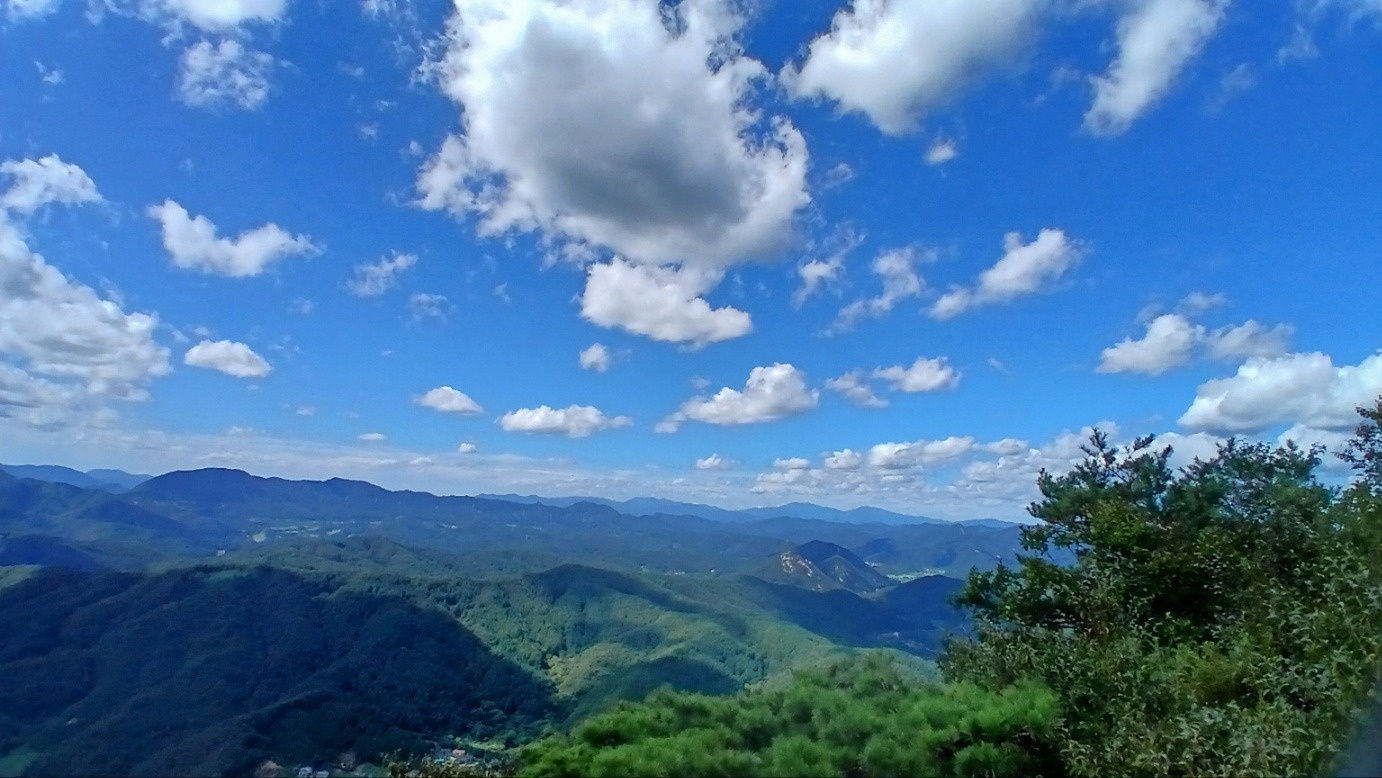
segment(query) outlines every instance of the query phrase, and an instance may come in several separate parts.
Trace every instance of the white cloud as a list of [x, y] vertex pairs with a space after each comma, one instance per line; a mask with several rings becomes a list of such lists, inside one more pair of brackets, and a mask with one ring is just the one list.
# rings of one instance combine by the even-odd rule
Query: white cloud
[[316, 413], [316, 408], [312, 406], [300, 406], [295, 411], [296, 415], [303, 417], [313, 417]]
[[1350, 22], [1357, 23], [1370, 16], [1382, 17], [1382, 0], [1308, 0], [1303, 4], [1311, 6], [1314, 11], [1318, 13], [1337, 8], [1349, 18]]
[[1277, 423], [1293, 423], [1324, 430], [1351, 429], [1357, 422], [1356, 407], [1371, 405], [1382, 391], [1382, 354], [1371, 355], [1355, 366], [1334, 366], [1328, 354], [1317, 353], [1295, 353], [1273, 358], [1255, 357], [1241, 365], [1234, 376], [1209, 381], [1198, 387], [1195, 399], [1179, 420], [1180, 426], [1219, 434], [1259, 432]]
[[573, 0], [559, 4], [529, 0], [458, 0], [447, 30], [445, 57], [431, 68], [443, 91], [462, 108], [463, 134], [449, 137], [418, 175], [419, 208], [478, 214], [482, 234], [537, 230], [549, 238], [605, 247], [632, 261], [720, 267], [779, 249], [789, 237], [795, 213], [810, 201], [806, 188], [807, 150], [801, 134], [783, 117], [765, 117], [746, 103], [754, 83], [768, 76], [761, 63], [744, 56], [734, 37], [743, 21], [726, 3], [708, 0], [669, 7], [650, 0]]
[[1188, 316], [1195, 316], [1224, 305], [1228, 302], [1227, 297], [1221, 293], [1209, 294], [1199, 291], [1193, 291], [1180, 301], [1177, 308], [1180, 312]]
[[824, 456], [823, 465], [826, 469], [850, 471], [859, 469], [863, 463], [863, 458], [859, 453], [847, 448]]
[[742, 392], [725, 387], [711, 397], [697, 397], [684, 403], [678, 413], [669, 419], [675, 422], [690, 419], [718, 425], [733, 425], [766, 422], [805, 412], [817, 405], [818, 393], [807, 388], [803, 374], [791, 365], [779, 363], [768, 367], [753, 368]]
[[442, 386], [430, 390], [424, 394], [413, 398], [413, 402], [418, 405], [439, 411], [464, 415], [472, 415], [482, 413], [483, 409], [469, 396], [449, 386]]
[[35, 60], [34, 64], [42, 82], [46, 86], [56, 86], [64, 83], [64, 71], [58, 68], [49, 67], [40, 61]]
[[396, 284], [400, 275], [415, 265], [417, 261], [416, 255], [404, 253], [393, 252], [391, 257], [381, 258], [378, 262], [361, 264], [354, 266], [352, 278], [346, 282], [346, 288], [352, 294], [359, 297], [374, 297], [382, 295]]
[[419, 321], [430, 318], [445, 320], [450, 309], [449, 299], [442, 295], [429, 293], [415, 293], [408, 299], [407, 308], [412, 318]]
[[[1000, 455], [996, 459], [972, 461], [963, 467], [960, 477], [946, 489], [961, 500], [980, 501], [994, 505], [1023, 506], [1039, 496], [1035, 482], [1042, 469], [1057, 473], [1065, 472], [1084, 458], [1081, 447], [1087, 442], [1090, 434], [1096, 428], [1105, 432], [1116, 442], [1119, 434], [1118, 426], [1108, 422], [1102, 422], [1092, 427], [1085, 427], [1077, 432], [1065, 431], [1058, 434], [1050, 441], [1038, 447], [1029, 447], [1021, 441], [1007, 440], [978, 447]], [[988, 447], [1009, 444], [1007, 451], [995, 452]]]
[[842, 162], [833, 166], [822, 175], [819, 184], [819, 189], [824, 191], [838, 187], [851, 180], [855, 177], [855, 173], [852, 167], [846, 163]]
[[953, 160], [958, 156], [958, 147], [954, 140], [943, 138], [936, 138], [928, 148], [924, 158], [926, 163], [931, 166], [937, 166]]
[[473, 454], [478, 451], [478, 447], [472, 443], [466, 442], [460, 444], [457, 449], [457, 453], [464, 455]]
[[840, 393], [852, 402], [863, 407], [876, 408], [886, 407], [888, 402], [876, 396], [863, 377], [862, 370], [853, 370], [834, 378], [828, 379], [825, 384], [826, 389]]
[[696, 460], [694, 466], [696, 469], [704, 471], [722, 471], [731, 469], [733, 463], [717, 454], [712, 454], [709, 456]]
[[1025, 452], [1029, 450], [1029, 444], [1024, 440], [1013, 438], [1006, 438], [986, 444], [983, 444], [979, 447], [984, 451], [1004, 456], [1014, 456]]
[[844, 254], [837, 254], [825, 259], [813, 259], [803, 263], [797, 269], [802, 285], [793, 293], [792, 302], [795, 307], [799, 307], [823, 286], [836, 280], [842, 274]]
[[1278, 64], [1284, 64], [1294, 61], [1312, 59], [1318, 56], [1319, 52], [1309, 28], [1304, 25], [1297, 24], [1289, 41], [1280, 48], [1277, 53]]
[[1223, 327], [1211, 331], [1201, 325], [1193, 324], [1181, 313], [1159, 315], [1149, 323], [1142, 338], [1135, 340], [1127, 338], [1115, 345], [1103, 350], [1097, 373], [1138, 373], [1155, 376], [1190, 362], [1197, 349], [1202, 349], [1210, 358], [1221, 361], [1231, 361], [1251, 357], [1274, 357], [1286, 352], [1294, 328], [1285, 324], [1268, 327], [1251, 319], [1240, 325]]
[[612, 358], [608, 349], [603, 344], [595, 343], [579, 353], [579, 363], [582, 368], [602, 373], [607, 371], [610, 366]]
[[1095, 98], [1084, 118], [1084, 128], [1094, 135], [1109, 136], [1121, 134], [1142, 114], [1165, 95], [1178, 75], [1214, 33], [1225, 16], [1228, 0], [1143, 0], [1118, 22], [1118, 55], [1104, 75], [1094, 79]]
[[836, 12], [831, 30], [811, 42], [806, 60], [799, 70], [791, 64], [781, 74], [792, 95], [801, 98], [823, 97], [836, 101], [842, 111], [863, 112], [883, 132], [896, 135], [915, 129], [921, 116], [993, 67], [1012, 60], [1021, 53], [1035, 28], [1036, 15], [1044, 3], [1034, 0], [853, 0], [850, 8]]
[[1253, 88], [1258, 83], [1258, 76], [1250, 64], [1245, 62], [1239, 64], [1223, 75], [1219, 82], [1217, 91], [1206, 99], [1205, 105], [1207, 110], [1213, 112], [1221, 110], [1236, 96]]
[[809, 460], [802, 458], [778, 458], [772, 464], [772, 468], [780, 470], [801, 470], [810, 468], [811, 464]]
[[75, 409], [113, 399], [136, 401], [148, 398], [147, 384], [169, 371], [168, 350], [153, 339], [159, 320], [154, 314], [125, 313], [118, 304], [101, 298], [92, 288], [72, 281], [28, 248], [18, 228], [0, 210], [0, 417], [13, 417], [25, 423], [45, 426], [64, 423]]
[[61, 0], [4, 0], [3, 5], [8, 19], [12, 22], [40, 19], [55, 12], [61, 4]]
[[913, 393], [926, 392], [955, 388], [958, 384], [961, 374], [948, 364], [945, 358], [931, 358], [919, 357], [910, 367], [892, 366], [875, 370], [873, 375], [890, 383], [894, 391]]
[[273, 23], [282, 19], [286, 11], [287, 0], [145, 0], [144, 11], [147, 18], [166, 17], [174, 21], [184, 21], [204, 31], [217, 32], [233, 32], [241, 25], [252, 22]]
[[961, 437], [952, 436], [941, 440], [921, 440], [908, 443], [881, 443], [870, 448], [867, 460], [870, 467], [882, 469], [903, 469], [935, 464], [956, 458], [975, 450], [976, 440], [968, 436]]
[[208, 41], [201, 41], [187, 48], [183, 54], [177, 95], [187, 105], [199, 108], [218, 108], [224, 106], [233, 106], [248, 110], [259, 108], [267, 98], [270, 90], [269, 81], [275, 62], [271, 55], [249, 49], [236, 40], [224, 39], [214, 46]]
[[824, 258], [814, 258], [800, 263], [797, 268], [797, 273], [802, 285], [793, 293], [791, 301], [794, 308], [799, 308], [811, 297], [823, 288], [835, 285], [844, 274], [844, 261], [846, 256], [861, 244], [862, 236], [857, 232], [847, 227], [836, 230], [828, 239], [824, 248], [830, 254]]
[[632, 425], [632, 419], [626, 416], [608, 416], [593, 406], [572, 405], [563, 409], [556, 409], [543, 405], [536, 408], [519, 409], [505, 414], [498, 422], [504, 431], [540, 434], [560, 435], [572, 438], [584, 438], [595, 432]]
[[289, 255], [313, 255], [322, 251], [305, 235], [293, 236], [272, 222], [242, 233], [233, 240], [217, 236], [217, 227], [203, 215], [190, 216], [187, 210], [173, 200], [167, 200], [160, 205], [150, 206], [146, 213], [161, 223], [163, 244], [175, 265], [182, 268], [231, 277], [246, 277], [258, 275], [271, 263]]
[[272, 369], [268, 362], [243, 343], [222, 340], [218, 341], [203, 340], [188, 350], [184, 357], [184, 363], [191, 366], [215, 370], [239, 378], [262, 377], [269, 374]]
[[697, 396], [683, 403], [678, 411], [659, 423], [656, 430], [660, 432], [674, 432], [682, 421], [691, 420], [723, 426], [768, 422], [803, 413], [817, 406], [820, 393], [807, 387], [804, 375], [791, 364], [779, 363], [770, 366], [753, 368], [742, 391], [725, 387], [711, 397]]
[[1103, 350], [1097, 372], [1106, 373], [1140, 373], [1150, 375], [1158, 375], [1188, 362], [1196, 345], [1205, 336], [1203, 327], [1191, 324], [1185, 317], [1178, 314], [1163, 314], [1150, 322], [1143, 337], [1137, 340], [1127, 338], [1115, 345]]
[[881, 279], [883, 287], [882, 293], [876, 297], [853, 301], [840, 310], [827, 332], [833, 333], [850, 330], [861, 318], [879, 318], [890, 312], [901, 300], [920, 295], [926, 284], [914, 268], [919, 259], [917, 251], [912, 248], [890, 250], [881, 254], [872, 262], [872, 271]]
[[0, 196], [0, 208], [27, 215], [50, 203], [73, 204], [103, 201], [93, 180], [77, 165], [63, 162], [55, 153], [39, 159], [8, 160], [0, 164], [0, 174], [12, 177], [12, 183]]
[[1020, 232], [1008, 232], [1003, 239], [1004, 255], [997, 263], [982, 272], [976, 288], [953, 287], [931, 306], [930, 315], [937, 319], [948, 319], [981, 305], [1006, 301], [1035, 292], [1059, 278], [1079, 261], [1081, 254], [1079, 245], [1068, 238], [1062, 230], [1046, 228], [1041, 230], [1034, 242], [1023, 244]]
[[743, 336], [752, 330], [752, 321], [748, 313], [731, 307], [713, 308], [700, 296], [718, 281], [718, 273], [690, 268], [674, 269], [638, 265], [615, 258], [610, 263], [591, 265], [582, 299], [582, 317], [603, 327], [616, 327], [660, 341], [692, 344], [698, 346]]
[[385, 434], [377, 432], [367, 432], [358, 436], [358, 438], [361, 442], [370, 443], [380, 443], [386, 441], [387, 437]]
[[1273, 357], [1285, 354], [1295, 329], [1287, 323], [1269, 327], [1250, 319], [1241, 325], [1216, 329], [1205, 335], [1205, 346], [1210, 357], [1217, 360], [1228, 361], [1252, 357]]
[[[1307, 450], [1315, 446], [1323, 446], [1330, 455], [1322, 456], [1320, 464], [1321, 469], [1327, 471], [1346, 472], [1352, 469], [1350, 465], [1332, 454], [1343, 452], [1354, 437], [1352, 430], [1340, 429], [1320, 429], [1301, 424], [1295, 424], [1281, 433], [1274, 442], [1280, 447], [1290, 443]], [[1195, 433], [1203, 436], [1205, 433]]]

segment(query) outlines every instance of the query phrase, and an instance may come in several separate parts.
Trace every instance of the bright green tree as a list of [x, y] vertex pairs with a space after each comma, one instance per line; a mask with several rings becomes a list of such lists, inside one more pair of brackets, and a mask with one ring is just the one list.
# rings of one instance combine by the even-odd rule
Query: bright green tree
[[[942, 665], [948, 677], [994, 688], [1029, 680], [1042, 681], [1059, 696], [1061, 749], [1065, 767], [1075, 774], [1294, 774], [1319, 772], [1351, 730], [1351, 720], [1382, 655], [1382, 561], [1379, 557], [1379, 482], [1381, 400], [1375, 409], [1359, 409], [1364, 418], [1345, 457], [1360, 471], [1360, 481], [1341, 493], [1318, 482], [1320, 451], [1227, 441], [1213, 457], [1177, 471], [1169, 466], [1170, 449], [1156, 449], [1148, 437], [1120, 450], [1096, 432], [1081, 463], [1064, 475], [1042, 474], [1038, 483], [1042, 497], [1029, 510], [1042, 523], [1026, 530], [1019, 567], [973, 574], [958, 601], [976, 613], [977, 640], [951, 644]], [[1050, 561], [1056, 551], [1074, 552], [1073, 565]]]
[[789, 684], [756, 688], [728, 698], [661, 691], [639, 704], [628, 704], [587, 721], [568, 736], [549, 738], [530, 747], [522, 756], [519, 775], [534, 778], [573, 776], [1008, 776], [1046, 774], [1060, 770], [1051, 736], [1056, 702], [1049, 692], [1032, 683], [991, 692], [970, 684], [941, 685], [910, 680], [885, 655], [875, 654], [818, 671], [797, 673]]

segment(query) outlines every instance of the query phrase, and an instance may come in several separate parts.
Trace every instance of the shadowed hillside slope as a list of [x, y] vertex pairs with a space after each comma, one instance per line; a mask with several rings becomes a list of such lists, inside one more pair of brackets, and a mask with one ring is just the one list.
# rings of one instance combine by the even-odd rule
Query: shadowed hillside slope
[[400, 596], [337, 588], [281, 570], [196, 568], [153, 575], [40, 573], [0, 591], [0, 678], [1, 754], [23, 745], [38, 754], [29, 772], [44, 775], [142, 774], [147, 775], [246, 773], [266, 757], [309, 759], [354, 748], [364, 756], [423, 745], [423, 735], [448, 731], [480, 737], [519, 736], [555, 711], [550, 684], [493, 653], [469, 631], [443, 613]]

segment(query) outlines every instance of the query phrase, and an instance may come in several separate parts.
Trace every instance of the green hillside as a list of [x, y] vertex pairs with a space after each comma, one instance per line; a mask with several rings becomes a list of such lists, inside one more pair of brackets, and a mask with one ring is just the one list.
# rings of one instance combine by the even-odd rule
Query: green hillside
[[526, 574], [466, 577], [468, 559], [361, 537], [338, 542], [310, 541], [222, 557], [214, 563], [138, 574], [21, 569], [0, 592], [0, 622], [22, 625], [0, 636], [0, 673], [11, 680], [0, 693], [0, 755], [28, 754], [30, 774], [236, 773], [268, 758], [307, 761], [351, 749], [367, 758], [397, 747], [411, 752], [442, 735], [519, 744], [546, 726], [581, 720], [622, 700], [639, 699], [661, 686], [697, 693], [722, 694], [866, 647], [895, 647], [918, 656], [907, 661], [924, 674], [954, 613], [932, 614], [925, 622], [844, 590], [818, 593], [750, 578], [671, 576], [625, 573], [569, 564]]
[[[212, 469], [160, 475], [121, 495], [0, 474], [0, 623], [24, 625], [0, 634], [0, 673], [14, 680], [0, 692], [0, 769], [31, 774], [242, 773], [267, 758], [298, 765], [350, 749], [367, 759], [397, 748], [409, 753], [450, 737], [501, 745], [525, 742], [666, 686], [689, 693], [729, 694], [765, 681], [780, 685], [794, 668], [822, 666], [863, 649], [890, 649], [913, 673], [932, 677], [943, 637], [967, 629], [946, 599], [961, 582], [923, 574], [992, 564], [1016, 549], [1016, 530], [936, 525], [846, 525], [786, 517], [726, 524], [692, 516], [629, 516], [592, 503], [553, 506], [392, 491], [356, 481], [289, 481]], [[785, 553], [794, 556], [812, 576], [772, 575]], [[921, 577], [900, 586], [879, 570]]]
[[[876, 660], [856, 661], [722, 699], [664, 693], [591, 720], [527, 748], [516, 767], [521, 776], [799, 775], [888, 777], [902, 775], [1066, 776], [1377, 775], [1382, 665], [1382, 401], [1378, 399], [1341, 455], [1358, 477], [1343, 489], [1320, 478], [1321, 450], [1226, 440], [1213, 456], [1177, 470], [1149, 436], [1115, 447], [1101, 431], [1092, 433], [1083, 460], [1065, 474], [1041, 473], [1031, 514], [1042, 522], [1024, 529], [1024, 554], [1016, 565], [972, 573], [957, 599], [977, 614], [973, 638], [948, 642], [940, 661], [944, 684], [917, 683]], [[889, 591], [879, 600], [900, 607], [923, 607], [950, 583], [924, 577]], [[1071, 564], [1052, 564], [1055, 551], [1074, 554]]]
[[267, 568], [195, 568], [149, 575], [40, 573], [0, 591], [0, 678], [1, 754], [26, 748], [36, 756], [28, 771], [41, 775], [141, 774], [145, 775], [246, 773], [265, 757], [308, 759], [352, 748], [367, 754], [422, 747], [424, 735], [450, 731], [478, 737], [522, 737], [557, 710], [551, 686], [488, 648], [454, 619], [402, 596], [332, 586], [327, 582]]

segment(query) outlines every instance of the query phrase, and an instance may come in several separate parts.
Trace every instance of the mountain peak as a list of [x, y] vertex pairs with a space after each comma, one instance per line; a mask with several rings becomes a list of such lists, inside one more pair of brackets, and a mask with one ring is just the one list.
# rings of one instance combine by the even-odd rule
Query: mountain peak
[[844, 589], [858, 593], [871, 592], [891, 586], [892, 581], [874, 569], [849, 549], [834, 543], [818, 540], [813, 540], [777, 555], [760, 570], [759, 577], [777, 583], [783, 583], [815, 591], [825, 591], [833, 589]]

